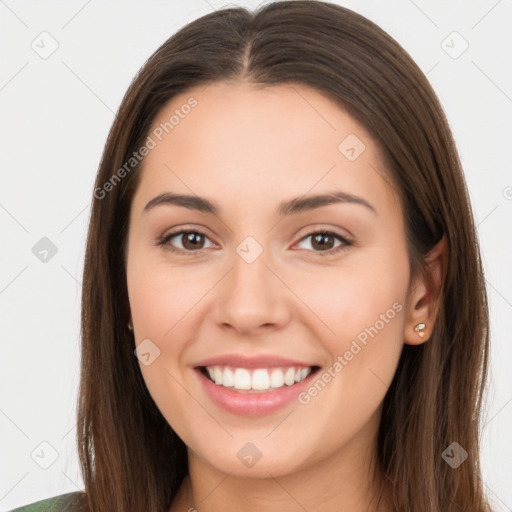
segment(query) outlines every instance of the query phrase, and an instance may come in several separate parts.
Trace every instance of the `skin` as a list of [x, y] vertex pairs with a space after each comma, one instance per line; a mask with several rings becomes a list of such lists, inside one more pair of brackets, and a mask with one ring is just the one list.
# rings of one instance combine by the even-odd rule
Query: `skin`
[[[417, 344], [427, 341], [439, 307], [435, 294], [420, 277], [410, 277], [402, 207], [384, 167], [378, 146], [362, 126], [319, 91], [302, 85], [280, 85], [260, 90], [246, 83], [218, 83], [184, 92], [165, 106], [154, 121], [152, 129], [164, 122], [192, 96], [199, 102], [145, 157], [141, 179], [131, 206], [127, 260], [127, 283], [136, 345], [149, 338], [161, 353], [149, 366], [140, 365], [143, 378], [159, 410], [188, 447], [190, 470], [170, 511], [214, 512], [227, 509], [253, 511], [366, 511], [377, 486], [369, 477], [383, 400], [394, 375], [404, 343]], [[294, 401], [279, 411], [258, 418], [237, 416], [218, 407], [203, 391], [193, 367], [199, 360], [221, 354], [273, 354], [318, 364], [323, 372], [349, 349], [353, 340], [397, 303], [403, 307], [307, 405]], [[275, 213], [281, 201], [338, 189], [365, 199], [376, 211], [354, 203], [332, 204], [286, 218]], [[144, 213], [143, 207], [157, 195], [169, 191], [206, 197], [220, 207], [218, 216], [173, 205], [162, 205]], [[189, 249], [181, 235], [171, 239], [179, 254], [156, 244], [159, 238], [179, 228], [204, 231], [208, 237], [199, 240], [198, 249]], [[327, 257], [324, 250], [341, 246], [340, 240], [330, 238], [326, 249], [318, 248], [311, 235], [330, 228], [354, 243]], [[253, 236], [264, 252], [250, 265], [235, 250], [247, 236]], [[445, 245], [440, 243], [427, 257], [437, 286], [441, 285]], [[365, 150], [352, 162], [337, 147], [351, 133], [365, 144]], [[257, 446], [263, 456], [253, 467], [245, 467], [236, 454], [248, 441]], [[391, 511], [387, 489], [377, 510]], [[419, 321], [428, 325], [423, 339], [413, 328]]]

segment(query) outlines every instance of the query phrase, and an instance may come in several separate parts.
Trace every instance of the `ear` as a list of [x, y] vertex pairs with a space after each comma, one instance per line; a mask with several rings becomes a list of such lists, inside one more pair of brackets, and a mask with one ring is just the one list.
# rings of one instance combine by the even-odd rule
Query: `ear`
[[[431, 278], [431, 283], [426, 276], [418, 275], [411, 284], [411, 288], [406, 319], [404, 337], [404, 343], [412, 345], [417, 345], [425, 342], [430, 338], [443, 298], [441, 293], [446, 274], [448, 262], [448, 250], [445, 235], [441, 240], [432, 248], [425, 258]], [[425, 325], [422, 331], [420, 323]], [[420, 330], [415, 329], [418, 326]]]

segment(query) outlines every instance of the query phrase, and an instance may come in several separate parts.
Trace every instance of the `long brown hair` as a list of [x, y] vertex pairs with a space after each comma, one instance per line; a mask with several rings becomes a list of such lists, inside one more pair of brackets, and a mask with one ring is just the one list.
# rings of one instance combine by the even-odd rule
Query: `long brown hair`
[[[140, 163], [128, 169], [125, 162], [143, 145], [156, 114], [171, 98], [191, 87], [218, 81], [245, 81], [262, 86], [289, 83], [310, 85], [336, 102], [371, 132], [386, 158], [386, 170], [402, 201], [412, 273], [426, 271], [425, 254], [445, 235], [449, 257], [442, 293], [442, 305], [430, 340], [418, 346], [405, 345], [396, 373], [386, 396], [378, 435], [377, 468], [390, 488], [395, 511], [411, 512], [482, 512], [488, 510], [483, 491], [479, 458], [479, 425], [488, 364], [488, 306], [480, 254], [469, 198], [456, 147], [442, 108], [427, 79], [403, 48], [377, 25], [358, 14], [332, 3], [298, 0], [267, 4], [253, 12], [241, 7], [218, 10], [193, 21], [169, 38], [146, 62], [129, 87], [118, 110], [105, 147], [95, 183], [83, 274], [81, 375], [77, 417], [77, 443], [86, 496], [82, 496], [85, 508], [95, 512], [168, 511], [188, 468], [186, 446], [167, 423], [146, 388], [134, 352], [134, 336], [127, 328], [129, 305], [125, 273], [128, 221], [132, 198], [138, 184]], [[446, 463], [441, 454], [454, 441], [467, 452], [467, 459], [456, 470]]]

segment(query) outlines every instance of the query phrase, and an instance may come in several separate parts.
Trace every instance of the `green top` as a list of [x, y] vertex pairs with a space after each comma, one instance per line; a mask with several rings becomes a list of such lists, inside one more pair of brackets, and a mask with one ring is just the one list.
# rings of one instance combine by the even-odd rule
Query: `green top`
[[14, 509], [11, 512], [70, 512], [74, 510], [72, 504], [75, 498], [83, 494], [83, 491], [78, 491], [60, 495], [39, 501]]

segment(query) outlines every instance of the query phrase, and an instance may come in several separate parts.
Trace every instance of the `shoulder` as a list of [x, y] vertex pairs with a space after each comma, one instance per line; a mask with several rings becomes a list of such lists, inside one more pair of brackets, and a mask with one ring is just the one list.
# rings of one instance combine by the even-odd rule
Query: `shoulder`
[[72, 492], [49, 498], [26, 505], [12, 510], [9, 512], [72, 512], [73, 510], [77, 510], [76, 505], [82, 496], [86, 496], [83, 491], [78, 491], [76, 492]]

